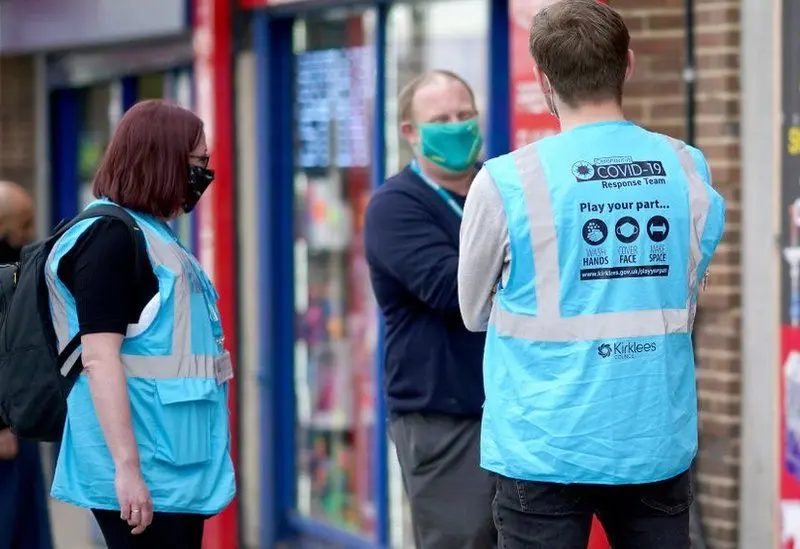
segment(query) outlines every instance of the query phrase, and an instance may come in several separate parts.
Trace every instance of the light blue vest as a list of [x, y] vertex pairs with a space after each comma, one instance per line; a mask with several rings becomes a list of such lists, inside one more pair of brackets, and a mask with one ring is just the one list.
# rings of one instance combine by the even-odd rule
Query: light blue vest
[[691, 336], [699, 284], [724, 230], [724, 199], [712, 188], [706, 160], [697, 149], [626, 122], [591, 124], [543, 140], [485, 163], [501, 194], [509, 227], [510, 261], [506, 283], [500, 285], [491, 311], [484, 361], [485, 403], [482, 433], [481, 466], [515, 479], [562, 483], [627, 484], [654, 482], [672, 477], [688, 469], [697, 449], [697, 401]]
[[[122, 345], [121, 356], [126, 371], [134, 432], [138, 445], [142, 472], [157, 511], [208, 514], [216, 514], [225, 508], [235, 495], [234, 469], [229, 452], [230, 440], [227, 401], [227, 381], [232, 375], [229, 355], [225, 352], [214, 287], [192, 255], [183, 248], [174, 234], [164, 222], [131, 211], [146, 239], [148, 255], [158, 280], [159, 293], [143, 315], [152, 319], [130, 327]], [[114, 484], [114, 465], [93, 406], [86, 374], [80, 376], [68, 399], [68, 414], [51, 493], [54, 498], [83, 507], [111, 510], [119, 509]], [[79, 222], [61, 238], [51, 253], [46, 274], [54, 326], [61, 350], [79, 330], [74, 299], [57, 275], [59, 262], [96, 219]]]

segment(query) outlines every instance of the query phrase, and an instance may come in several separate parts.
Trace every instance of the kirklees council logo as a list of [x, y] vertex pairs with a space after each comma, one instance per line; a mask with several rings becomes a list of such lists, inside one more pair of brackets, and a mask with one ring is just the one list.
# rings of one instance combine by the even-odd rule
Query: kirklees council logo
[[621, 341], [617, 341], [612, 344], [608, 343], [601, 343], [597, 348], [597, 354], [604, 359], [612, 358], [616, 360], [628, 359], [632, 359], [644, 353], [651, 353], [657, 351], [657, 344], [653, 342]]

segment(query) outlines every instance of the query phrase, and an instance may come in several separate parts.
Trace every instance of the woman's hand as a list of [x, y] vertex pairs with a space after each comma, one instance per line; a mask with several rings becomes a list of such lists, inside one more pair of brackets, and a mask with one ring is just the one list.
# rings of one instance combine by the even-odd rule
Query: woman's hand
[[143, 533], [153, 520], [153, 506], [151, 497], [138, 466], [126, 466], [117, 469], [115, 477], [115, 487], [121, 511], [121, 519], [126, 521], [129, 525], [133, 527], [132, 534], [137, 535]]

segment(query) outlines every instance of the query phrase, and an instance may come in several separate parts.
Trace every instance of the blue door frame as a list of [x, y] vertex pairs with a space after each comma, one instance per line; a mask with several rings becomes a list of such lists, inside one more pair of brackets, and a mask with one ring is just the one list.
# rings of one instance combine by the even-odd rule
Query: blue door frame
[[[293, 63], [292, 26], [295, 19], [306, 13], [346, 5], [356, 5], [376, 8], [377, 20], [374, 49], [376, 74], [373, 135], [371, 177], [374, 189], [385, 180], [385, 83], [386, 23], [391, 4], [382, 0], [371, 2], [318, 0], [302, 5], [302, 12], [289, 3], [253, 12], [253, 44], [256, 61], [256, 133], [258, 145], [257, 183], [259, 190], [259, 231], [263, 236], [259, 260], [261, 328], [260, 385], [261, 445], [261, 547], [272, 547], [291, 539], [305, 547], [326, 546], [373, 549], [389, 547], [388, 468], [386, 437], [387, 411], [383, 397], [377, 401], [372, 468], [375, 481], [374, 498], [377, 510], [376, 541], [371, 541], [316, 520], [300, 516], [296, 511], [295, 422], [293, 304], [294, 287], [293, 228]], [[487, 44], [489, 55], [489, 90], [487, 150], [490, 157], [509, 152], [510, 134], [508, 0], [488, 0], [490, 4], [489, 34]], [[374, 379], [383, 393], [383, 330], [381, 325], [375, 361]]]

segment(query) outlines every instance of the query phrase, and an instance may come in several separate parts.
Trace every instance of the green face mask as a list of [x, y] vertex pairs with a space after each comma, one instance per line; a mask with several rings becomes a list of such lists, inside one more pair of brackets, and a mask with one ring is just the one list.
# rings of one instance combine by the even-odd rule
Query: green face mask
[[463, 172], [470, 168], [477, 160], [483, 141], [480, 127], [476, 118], [466, 121], [451, 123], [432, 123], [420, 124], [418, 128], [421, 140], [418, 153], [437, 165], [450, 171], [457, 172]]

